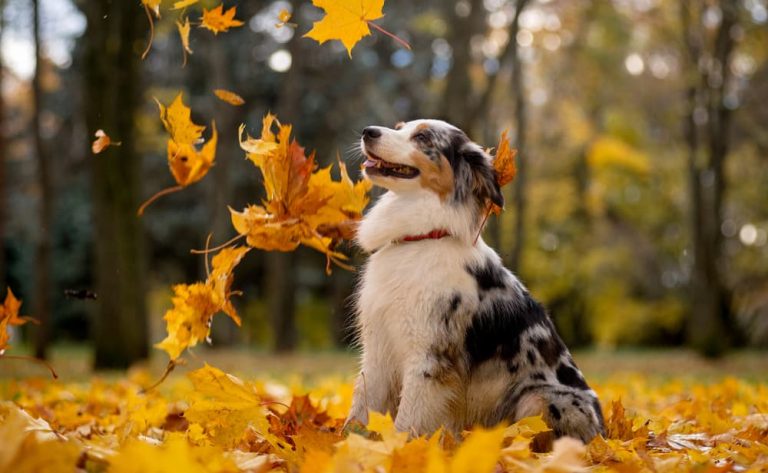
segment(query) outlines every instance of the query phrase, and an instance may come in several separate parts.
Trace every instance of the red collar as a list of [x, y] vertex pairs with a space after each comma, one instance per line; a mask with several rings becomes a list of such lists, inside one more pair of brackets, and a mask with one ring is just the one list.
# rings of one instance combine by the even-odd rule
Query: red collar
[[424, 240], [429, 239], [441, 239], [445, 237], [451, 236], [447, 230], [443, 229], [435, 229], [428, 233], [415, 235], [407, 235], [400, 238], [396, 241], [397, 243], [412, 242]]

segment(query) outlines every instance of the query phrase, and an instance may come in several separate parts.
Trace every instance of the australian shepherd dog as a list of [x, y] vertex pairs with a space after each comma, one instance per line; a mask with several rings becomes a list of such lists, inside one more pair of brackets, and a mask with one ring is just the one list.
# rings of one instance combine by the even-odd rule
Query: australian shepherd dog
[[439, 120], [417, 120], [391, 127], [366, 127], [361, 138], [365, 173], [375, 185], [388, 189], [363, 218], [357, 233], [357, 242], [370, 256], [359, 281], [356, 297], [358, 338], [362, 348], [361, 371], [357, 380], [349, 419], [367, 424], [369, 410], [392, 414], [397, 429], [417, 436], [434, 432], [442, 426], [454, 432], [477, 425], [488, 426], [516, 421], [527, 416], [542, 415], [555, 437], [570, 436], [586, 442], [605, 430], [597, 394], [589, 387], [542, 305], [534, 299], [514, 274], [504, 267], [500, 256], [478, 236], [489, 204], [504, 205], [490, 156], [460, 129]]

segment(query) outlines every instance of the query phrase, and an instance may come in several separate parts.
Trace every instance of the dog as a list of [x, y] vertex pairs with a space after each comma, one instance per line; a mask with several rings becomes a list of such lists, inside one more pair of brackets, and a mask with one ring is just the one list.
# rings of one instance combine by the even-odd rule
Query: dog
[[503, 422], [511, 423], [528, 416], [542, 415], [555, 437], [570, 436], [586, 442], [604, 431], [604, 421], [597, 394], [588, 386], [542, 305], [533, 298], [515, 275], [503, 266], [501, 259], [479, 236], [489, 204], [505, 204], [489, 155], [458, 128], [440, 120], [415, 120], [390, 128], [374, 126], [365, 128], [360, 143], [365, 159], [364, 172], [373, 183], [387, 190], [361, 220], [355, 241], [370, 256], [360, 278], [355, 296], [358, 342], [362, 347], [361, 370], [357, 379], [348, 421], [368, 422], [368, 409], [393, 415], [396, 428], [416, 436], [433, 433], [442, 426], [456, 433], [476, 425], [490, 427]]

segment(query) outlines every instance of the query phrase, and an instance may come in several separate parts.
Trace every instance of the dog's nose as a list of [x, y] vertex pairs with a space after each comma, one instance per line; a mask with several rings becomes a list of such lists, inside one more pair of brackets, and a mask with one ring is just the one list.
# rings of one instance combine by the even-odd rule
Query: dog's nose
[[366, 127], [363, 131], [363, 137], [366, 139], [374, 139], [380, 137], [382, 134], [381, 130], [377, 127]]

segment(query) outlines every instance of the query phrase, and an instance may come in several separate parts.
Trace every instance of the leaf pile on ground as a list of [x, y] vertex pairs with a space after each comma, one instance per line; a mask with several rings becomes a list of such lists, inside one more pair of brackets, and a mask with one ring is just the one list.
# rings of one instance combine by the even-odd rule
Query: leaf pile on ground
[[731, 471], [767, 471], [768, 461], [768, 386], [730, 378], [707, 384], [673, 380], [653, 384], [638, 377], [623, 377], [597, 384], [603, 402], [607, 426], [607, 436], [595, 438], [588, 446], [569, 438], [557, 440], [549, 453], [534, 453], [536, 440], [548, 431], [540, 417], [526, 418], [512, 425], [488, 429], [474, 428], [456, 439], [447, 433], [409, 439], [407, 434], [397, 432], [390, 417], [373, 413], [367, 429], [353, 425], [344, 430], [344, 419], [351, 402], [352, 387], [347, 379], [318, 380], [310, 387], [295, 381], [288, 385], [265, 379], [243, 380], [207, 365], [182, 377], [173, 377], [158, 390], [143, 391], [150, 382], [148, 373], [136, 370], [113, 382], [95, 378], [87, 383], [63, 383], [39, 379], [11, 381], [0, 386], [0, 471], [26, 472], [41, 471], [137, 472], [268, 472], [481, 472], [674, 471], [726, 472]]

